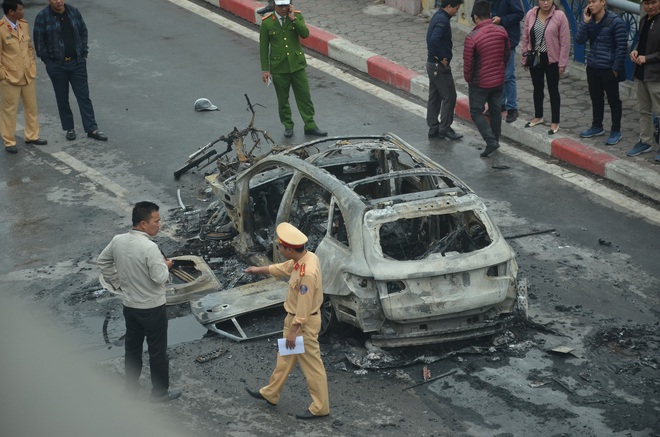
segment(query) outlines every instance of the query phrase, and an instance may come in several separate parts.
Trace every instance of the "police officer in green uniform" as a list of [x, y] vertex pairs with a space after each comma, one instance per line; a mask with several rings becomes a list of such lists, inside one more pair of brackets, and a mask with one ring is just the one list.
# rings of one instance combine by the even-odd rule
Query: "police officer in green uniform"
[[293, 9], [290, 0], [275, 0], [275, 12], [266, 16], [262, 20], [260, 32], [260, 57], [263, 81], [268, 84], [271, 80], [276, 91], [280, 119], [285, 128], [284, 136], [288, 138], [293, 136], [293, 123], [289, 98], [289, 89], [292, 87], [299, 112], [304, 122], [305, 135], [326, 136], [327, 132], [320, 130], [314, 120], [315, 111], [311, 99], [306, 69], [306, 63], [305, 56], [300, 43], [300, 38], [308, 37], [309, 31], [300, 12]]

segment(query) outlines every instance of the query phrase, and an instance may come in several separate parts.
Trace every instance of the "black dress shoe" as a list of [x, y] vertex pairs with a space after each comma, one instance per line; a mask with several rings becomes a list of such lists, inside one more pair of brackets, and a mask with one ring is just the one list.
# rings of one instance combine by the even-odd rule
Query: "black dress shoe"
[[316, 128], [312, 130], [305, 131], [305, 135], [316, 136], [321, 136], [319, 137], [327, 136], [327, 132], [326, 131], [322, 131], [318, 128]]
[[18, 150], [16, 146], [6, 146], [5, 148], [6, 152], [13, 154], [19, 153], [18, 152]]
[[429, 130], [428, 134], [428, 138], [433, 138], [438, 137], [439, 130]]
[[150, 402], [153, 403], [159, 403], [168, 402], [176, 399], [180, 397], [181, 395], [181, 391], [179, 390], [168, 390], [168, 391], [161, 395], [155, 395], [157, 396], [152, 395], [150, 398]]
[[259, 15], [263, 15], [269, 12], [273, 12], [274, 10], [270, 3], [268, 5], [264, 7], [257, 10], [257, 12]]
[[257, 399], [266, 401], [268, 405], [272, 406], [276, 406], [276, 404], [272, 403], [265, 398], [258, 390], [252, 390], [246, 387], [246, 390], [249, 395]]
[[38, 139], [32, 140], [26, 140], [25, 142], [26, 144], [41, 145], [48, 145], [47, 140], [46, 140], [39, 138]]
[[327, 415], [316, 415], [312, 414], [309, 410], [305, 410], [304, 412], [295, 416], [297, 419], [306, 420], [310, 420], [317, 419], [329, 416]]
[[74, 129], [71, 129], [66, 132], [66, 139], [70, 141], [75, 140], [76, 138], [76, 133]]
[[285, 128], [284, 134], [285, 138], [290, 138], [292, 137], [294, 133], [292, 128]]
[[517, 120], [519, 114], [518, 110], [512, 109], [507, 111], [506, 121], [507, 123], [511, 123]]
[[108, 137], [101, 132], [97, 130], [92, 132], [87, 133], [87, 136], [90, 138], [95, 139], [101, 141], [107, 141], [108, 139]]
[[446, 138], [452, 140], [457, 140], [463, 138], [463, 135], [456, 132], [451, 128], [448, 128], [447, 130], [439, 132], [438, 136], [442, 138]]
[[489, 156], [489, 155], [500, 147], [499, 144], [497, 144], [493, 146], [491, 145], [487, 146], [485, 150], [480, 154], [481, 157], [485, 157]]

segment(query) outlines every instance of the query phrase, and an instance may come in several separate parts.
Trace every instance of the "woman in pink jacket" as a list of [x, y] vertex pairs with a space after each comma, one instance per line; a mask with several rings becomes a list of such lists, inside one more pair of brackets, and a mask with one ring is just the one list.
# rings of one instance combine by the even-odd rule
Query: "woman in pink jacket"
[[548, 134], [553, 135], [559, 130], [560, 110], [559, 77], [564, 73], [568, 63], [570, 47], [570, 34], [569, 25], [566, 15], [554, 5], [553, 0], [538, 0], [539, 6], [534, 7], [526, 14], [525, 23], [522, 39], [522, 64], [526, 70], [527, 54], [535, 53], [538, 58], [538, 65], [529, 68], [534, 89], [533, 93], [535, 114], [533, 119], [527, 123], [524, 127], [532, 127], [543, 123], [544, 79], [544, 74], [547, 81], [551, 110], [551, 125]]

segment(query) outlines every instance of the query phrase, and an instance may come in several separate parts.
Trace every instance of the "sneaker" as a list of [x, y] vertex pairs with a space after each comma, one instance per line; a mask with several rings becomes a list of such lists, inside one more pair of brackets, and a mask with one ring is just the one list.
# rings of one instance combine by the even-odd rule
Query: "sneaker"
[[519, 114], [518, 110], [514, 109], [509, 109], [511, 110], [507, 110], [506, 122], [509, 123], [516, 121], [519, 115]]
[[177, 399], [182, 395], [180, 390], [171, 389], [162, 394], [156, 395], [151, 394], [150, 401], [152, 403], [162, 403], [171, 401]]
[[583, 138], [589, 138], [605, 134], [605, 132], [603, 128], [592, 127], [584, 131], [580, 132], [579, 136]]
[[656, 163], [657, 162], [660, 162], [660, 149], [658, 149], [658, 151], [654, 159]]
[[626, 155], [632, 157], [651, 151], [652, 147], [648, 144], [644, 143], [641, 141], [637, 142], [634, 147], [626, 153]]
[[622, 134], [620, 132], [616, 132], [612, 131], [609, 136], [607, 140], [605, 142], [606, 145], [615, 145], [620, 142], [622, 138]]

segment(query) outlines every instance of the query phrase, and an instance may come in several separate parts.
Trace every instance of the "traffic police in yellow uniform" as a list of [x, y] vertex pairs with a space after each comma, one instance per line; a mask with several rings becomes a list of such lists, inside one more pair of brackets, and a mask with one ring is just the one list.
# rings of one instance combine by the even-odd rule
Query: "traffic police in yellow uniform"
[[39, 138], [38, 110], [35, 84], [36, 68], [34, 49], [31, 41], [28, 23], [23, 18], [23, 2], [7, 2], [7, 12], [0, 22], [0, 95], [2, 100], [1, 109], [1, 124], [2, 138], [7, 152], [13, 153], [17, 152], [15, 135], [19, 103], [22, 99], [25, 119], [25, 143], [43, 145], [48, 142]]
[[292, 349], [295, 345], [295, 337], [302, 335], [305, 352], [301, 354], [282, 356], [278, 354], [276, 367], [270, 378], [269, 384], [258, 391], [247, 389], [248, 393], [255, 398], [265, 400], [271, 405], [277, 405], [285, 383], [297, 361], [305, 377], [313, 402], [304, 413], [295, 415], [299, 419], [312, 419], [327, 416], [329, 412], [329, 402], [326, 372], [321, 358], [318, 337], [321, 326], [320, 308], [323, 302], [322, 279], [319, 259], [315, 254], [306, 250], [305, 245], [308, 239], [303, 233], [289, 223], [283, 222], [276, 229], [279, 241], [278, 250], [288, 260], [282, 263], [261, 267], [252, 266], [246, 269], [247, 273], [268, 273], [274, 276], [290, 276], [288, 290], [284, 305], [287, 315], [285, 319], [283, 332], [287, 348]]
[[306, 135], [326, 136], [328, 132], [320, 131], [314, 120], [315, 110], [311, 99], [306, 69], [306, 62], [300, 39], [309, 37], [309, 31], [300, 12], [293, 9], [290, 0], [275, 0], [275, 12], [263, 17], [260, 30], [260, 58], [262, 73], [262, 80], [267, 84], [272, 80], [277, 95], [279, 115], [281, 121], [285, 128], [285, 137], [290, 138], [293, 134], [294, 125], [289, 100], [289, 88], [293, 90], [299, 112], [304, 122], [304, 130]]

